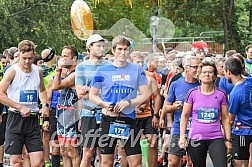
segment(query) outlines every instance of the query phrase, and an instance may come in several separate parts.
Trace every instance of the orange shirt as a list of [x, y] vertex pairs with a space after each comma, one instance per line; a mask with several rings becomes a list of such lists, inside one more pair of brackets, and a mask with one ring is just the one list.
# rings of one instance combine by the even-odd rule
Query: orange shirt
[[[157, 81], [157, 84], [160, 85], [162, 84], [162, 79], [161, 75], [156, 72], [153, 70], [148, 69], [148, 72], [152, 73], [152, 75], [153, 73]], [[146, 74], [146, 76], [147, 76], [147, 75]]]
[[145, 108], [144, 110], [145, 111], [140, 114], [136, 114], [136, 118], [143, 118], [147, 117], [152, 116], [151, 108], [150, 105], [150, 101]]
[[[136, 114], [136, 118], [143, 118], [147, 117], [152, 116], [152, 113], [150, 105], [150, 99], [149, 97], [149, 101], [144, 110], [145, 111], [140, 114]], [[145, 71], [145, 72], [148, 82], [148, 87], [152, 87], [149, 85], [150, 83], [150, 79], [154, 77], [156, 78], [155, 75], [153, 77], [154, 72]]]

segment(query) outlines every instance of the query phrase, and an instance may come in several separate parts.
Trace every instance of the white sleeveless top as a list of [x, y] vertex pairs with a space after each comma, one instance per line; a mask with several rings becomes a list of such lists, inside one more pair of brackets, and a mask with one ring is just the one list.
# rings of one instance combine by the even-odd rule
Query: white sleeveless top
[[[16, 73], [14, 78], [12, 82], [9, 86], [7, 90], [7, 94], [8, 98], [14, 101], [23, 105], [28, 108], [33, 112], [37, 112], [39, 111], [38, 104], [38, 99], [40, 80], [39, 71], [37, 66], [36, 65], [32, 65], [32, 72], [30, 73], [26, 73], [22, 71], [18, 64], [14, 64], [11, 68], [14, 68]], [[12, 111], [17, 110], [15, 109], [10, 107], [9, 110]]]

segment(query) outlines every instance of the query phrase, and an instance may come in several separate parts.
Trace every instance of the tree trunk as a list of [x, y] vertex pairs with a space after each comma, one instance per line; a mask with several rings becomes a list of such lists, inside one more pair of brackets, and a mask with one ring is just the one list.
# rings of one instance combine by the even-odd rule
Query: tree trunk
[[241, 45], [241, 38], [239, 34], [239, 31], [237, 23], [238, 19], [237, 14], [236, 16], [235, 9], [234, 0], [221, 0], [222, 4], [221, 3], [222, 10], [223, 14], [222, 12], [223, 17], [222, 20], [223, 20], [224, 36], [225, 51], [232, 49], [237, 50], [235, 51], [241, 52], [243, 49]]
[[228, 35], [229, 37], [228, 29], [228, 25], [227, 21], [228, 22], [226, 14], [225, 5], [225, 0], [221, 0], [221, 4], [222, 18], [224, 33], [224, 51], [225, 51], [229, 50], [229, 46]]

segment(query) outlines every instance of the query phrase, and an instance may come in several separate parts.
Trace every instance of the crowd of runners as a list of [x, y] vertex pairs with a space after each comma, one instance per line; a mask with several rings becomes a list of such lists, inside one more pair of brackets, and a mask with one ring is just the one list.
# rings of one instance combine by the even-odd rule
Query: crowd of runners
[[[89, 36], [86, 42], [87, 54], [82, 54], [73, 46], [64, 46], [58, 57], [52, 48], [44, 49], [40, 54], [35, 52], [36, 46], [34, 42], [29, 40], [23, 40], [17, 45], [5, 50], [0, 56], [0, 104], [0, 146], [0, 167], [4, 166], [3, 159], [4, 154], [10, 154], [10, 167], [38, 167], [42, 166], [51, 167], [89, 167], [93, 166], [108, 167], [118, 166], [125, 167], [141, 167], [143, 163], [149, 167], [179, 167], [183, 166], [194, 167], [206, 167], [206, 158], [209, 153], [214, 167], [224, 167], [228, 165], [238, 167], [252, 167], [252, 161], [252, 90], [252, 45], [248, 45], [245, 49], [246, 58], [234, 50], [228, 51], [224, 54], [209, 54], [207, 43], [200, 41], [192, 43], [192, 49], [186, 52], [180, 52], [173, 48], [167, 48], [161, 53], [151, 53], [137, 51], [133, 40], [124, 36], [117, 36], [112, 41], [111, 54], [104, 53], [107, 40], [97, 34]], [[158, 148], [158, 141], [161, 141], [162, 148]]]

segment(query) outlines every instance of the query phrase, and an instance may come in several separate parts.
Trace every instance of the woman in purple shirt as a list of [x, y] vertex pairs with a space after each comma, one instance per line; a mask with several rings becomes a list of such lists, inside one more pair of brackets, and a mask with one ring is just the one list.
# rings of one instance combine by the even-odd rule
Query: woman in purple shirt
[[[223, 167], [227, 166], [227, 155], [226, 148], [229, 154], [232, 148], [231, 141], [231, 127], [229, 122], [228, 107], [228, 102], [226, 93], [222, 90], [214, 86], [214, 82], [217, 77], [217, 70], [214, 62], [204, 60], [200, 65], [199, 75], [199, 79], [202, 85], [192, 89], [188, 93], [184, 105], [180, 123], [180, 147], [184, 148], [188, 147], [188, 152], [192, 160], [194, 167], [206, 167], [206, 161], [207, 151], [209, 151], [210, 156], [215, 167]], [[192, 122], [187, 141], [186, 130], [187, 124], [190, 114], [192, 114]], [[222, 125], [224, 130], [225, 140], [222, 131]]]

